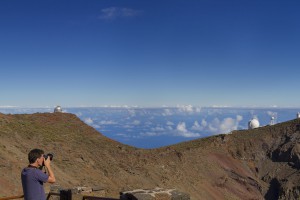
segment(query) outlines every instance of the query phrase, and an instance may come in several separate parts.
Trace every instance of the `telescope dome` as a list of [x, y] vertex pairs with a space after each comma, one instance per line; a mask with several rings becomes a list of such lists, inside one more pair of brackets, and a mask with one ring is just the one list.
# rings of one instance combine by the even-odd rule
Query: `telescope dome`
[[248, 129], [253, 129], [258, 128], [260, 124], [259, 123], [258, 119], [254, 118], [248, 122]]
[[57, 112], [61, 113], [62, 111], [62, 110], [61, 106], [56, 106], [54, 110], [55, 114]]

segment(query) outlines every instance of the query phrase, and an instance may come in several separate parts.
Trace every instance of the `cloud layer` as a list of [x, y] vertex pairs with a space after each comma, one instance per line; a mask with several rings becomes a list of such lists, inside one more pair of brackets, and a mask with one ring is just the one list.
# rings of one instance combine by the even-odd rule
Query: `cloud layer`
[[[165, 145], [175, 141], [177, 142], [224, 133], [229, 133], [234, 130], [242, 129], [246, 129], [248, 121], [254, 116], [259, 119], [261, 125], [269, 125], [272, 116], [277, 120], [289, 120], [295, 117], [298, 109], [293, 110], [289, 109], [285, 110], [281, 109], [260, 109], [246, 108], [242, 109], [226, 108], [201, 108], [188, 105], [183, 106], [154, 108], [120, 107], [84, 108], [70, 108], [64, 109], [64, 111], [76, 114], [80, 119], [90, 126], [94, 127], [103, 134], [120, 142], [140, 147], [144, 145], [156, 147]], [[53, 112], [53, 108], [21, 108], [1, 107], [0, 112], [5, 113], [18, 113]]]
[[143, 12], [139, 10], [130, 9], [132, 8], [128, 8], [122, 7], [124, 8], [118, 7], [108, 7], [110, 8], [105, 8], [101, 10], [101, 16], [100, 14], [99, 19], [108, 20], [113, 20], [119, 18], [125, 18], [134, 17], [139, 15]]

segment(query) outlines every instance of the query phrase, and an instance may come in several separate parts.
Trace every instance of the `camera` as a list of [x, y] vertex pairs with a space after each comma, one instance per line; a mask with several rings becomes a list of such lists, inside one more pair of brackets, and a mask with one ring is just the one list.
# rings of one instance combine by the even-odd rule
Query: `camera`
[[52, 153], [48, 153], [48, 154], [43, 155], [45, 159], [48, 159], [49, 156], [51, 161], [52, 161], [54, 155]]
[[[47, 153], [49, 154], [45, 154], [42, 156], [46, 159], [45, 160], [49, 158], [47, 157], [50, 157], [50, 161], [52, 161], [54, 155], [51, 153]], [[42, 165], [43, 166], [45, 166], [44, 161]]]

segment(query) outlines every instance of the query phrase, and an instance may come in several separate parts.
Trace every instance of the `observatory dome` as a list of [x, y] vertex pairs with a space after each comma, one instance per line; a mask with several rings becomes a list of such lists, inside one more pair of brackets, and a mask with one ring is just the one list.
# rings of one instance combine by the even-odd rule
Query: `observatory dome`
[[61, 114], [62, 110], [61, 106], [56, 106], [54, 110], [55, 114], [56, 112], [60, 112]]
[[297, 117], [299, 120], [300, 116], [300, 112], [297, 113]]
[[257, 128], [259, 127], [259, 123], [258, 119], [254, 118], [248, 122], [248, 129], [252, 129]]

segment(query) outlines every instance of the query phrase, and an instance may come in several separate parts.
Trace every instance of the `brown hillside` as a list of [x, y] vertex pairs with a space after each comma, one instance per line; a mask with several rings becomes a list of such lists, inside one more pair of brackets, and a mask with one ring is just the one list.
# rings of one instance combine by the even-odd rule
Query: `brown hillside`
[[27, 152], [34, 148], [41, 148], [48, 152], [53, 152], [55, 156], [52, 165], [57, 179], [57, 183], [64, 188], [68, 188], [76, 186], [102, 186], [110, 197], [117, 197], [120, 191], [129, 189], [161, 187], [166, 188], [175, 188], [190, 194], [193, 200], [210, 199], [298, 199], [300, 192], [300, 158], [300, 132], [298, 131], [300, 120], [295, 120], [272, 126], [268, 126], [252, 130], [235, 131], [231, 134], [211, 137], [192, 141], [157, 149], [149, 150], [139, 149], [116, 142], [104, 136], [72, 114], [58, 113], [39, 113], [35, 114], [9, 115], [0, 114], [0, 197], [17, 195], [22, 194], [20, 179], [20, 173], [23, 167], [27, 165]]

